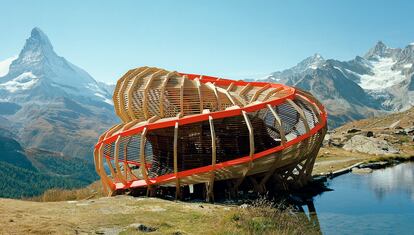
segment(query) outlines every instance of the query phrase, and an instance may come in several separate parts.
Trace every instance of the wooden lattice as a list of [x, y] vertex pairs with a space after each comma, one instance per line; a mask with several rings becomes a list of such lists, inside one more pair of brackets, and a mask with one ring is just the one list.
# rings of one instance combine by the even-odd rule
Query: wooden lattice
[[177, 197], [182, 187], [193, 184], [206, 183], [206, 199], [212, 199], [214, 195], [213, 185], [215, 181], [232, 180], [232, 188], [236, 189], [246, 177], [250, 177], [256, 191], [263, 192], [269, 179], [277, 180], [285, 184], [290, 181], [300, 185], [305, 184], [310, 178], [315, 159], [326, 130], [326, 113], [324, 108], [311, 94], [285, 85], [260, 82], [248, 82], [167, 71], [162, 69], [147, 67], [142, 67], [128, 71], [118, 82], [113, 95], [115, 111], [122, 121], [101, 135], [95, 148], [94, 157], [97, 172], [100, 176], [105, 189], [109, 192], [132, 188], [146, 188], [148, 193], [160, 187], [175, 187]]

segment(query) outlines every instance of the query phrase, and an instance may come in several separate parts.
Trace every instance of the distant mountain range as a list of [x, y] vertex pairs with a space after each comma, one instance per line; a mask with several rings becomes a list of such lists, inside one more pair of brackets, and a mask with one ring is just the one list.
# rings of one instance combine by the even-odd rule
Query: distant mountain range
[[96, 81], [85, 71], [56, 54], [51, 43], [46, 35], [38, 28], [34, 28], [19, 55], [6, 60], [0, 63], [0, 126], [14, 133], [18, 141], [22, 143], [25, 148], [35, 147], [64, 153], [69, 156], [91, 159], [93, 146], [99, 135], [117, 121], [113, 108], [112, 99], [113, 87]]
[[330, 127], [336, 127], [352, 120], [356, 120], [368, 117], [383, 115], [387, 113], [407, 110], [414, 105], [414, 42], [403, 48], [391, 48], [386, 46], [383, 42], [379, 41], [376, 45], [367, 52], [363, 57], [359, 56], [352, 60], [348, 61], [342, 61], [331, 59], [326, 60], [319, 54], [309, 57], [302, 61], [292, 68], [272, 73], [268, 76], [262, 79], [273, 82], [286, 84], [304, 89], [314, 94], [328, 108], [329, 122]]

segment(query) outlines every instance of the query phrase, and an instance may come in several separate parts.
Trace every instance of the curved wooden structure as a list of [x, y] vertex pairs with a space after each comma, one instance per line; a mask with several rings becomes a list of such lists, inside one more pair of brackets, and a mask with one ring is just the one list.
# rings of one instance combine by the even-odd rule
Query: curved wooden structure
[[311, 94], [285, 85], [260, 82], [244, 82], [199, 75], [178, 73], [156, 68], [142, 67], [127, 72], [118, 82], [113, 96], [115, 111], [122, 121], [101, 135], [94, 151], [94, 158], [97, 172], [100, 176], [105, 189], [109, 192], [133, 188], [144, 188], [149, 195], [161, 187], [175, 187], [177, 197], [182, 188], [189, 185], [202, 183], [206, 185], [205, 192], [207, 199], [214, 199], [214, 182], [228, 180], [231, 184], [231, 188], [235, 190], [248, 176], [255, 190], [263, 192], [270, 181], [277, 181], [283, 184], [290, 181], [300, 185], [305, 184], [310, 178], [315, 159], [326, 131], [326, 113], [324, 108]]

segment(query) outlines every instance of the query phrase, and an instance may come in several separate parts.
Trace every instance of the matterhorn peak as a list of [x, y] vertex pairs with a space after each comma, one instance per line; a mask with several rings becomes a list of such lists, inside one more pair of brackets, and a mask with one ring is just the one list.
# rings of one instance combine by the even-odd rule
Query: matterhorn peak
[[32, 40], [39, 43], [43, 45], [52, 47], [52, 46], [47, 36], [40, 28], [36, 27], [34, 28], [33, 28], [31, 32], [31, 37], [27, 40]]
[[18, 62], [25, 64], [29, 64], [37, 63], [41, 62], [44, 58], [57, 57], [56, 53], [54, 52], [53, 47], [46, 34], [40, 29], [40, 28], [36, 27], [31, 30], [31, 36], [27, 39], [25, 44], [22, 50], [19, 55]]

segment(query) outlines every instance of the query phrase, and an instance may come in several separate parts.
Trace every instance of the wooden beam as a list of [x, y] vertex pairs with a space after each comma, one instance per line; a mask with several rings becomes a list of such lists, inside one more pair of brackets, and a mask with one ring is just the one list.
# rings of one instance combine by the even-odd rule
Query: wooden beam
[[142, 134], [141, 132], [140, 147], [140, 163], [141, 173], [144, 179], [147, 184], [147, 188], [151, 187], [150, 186], [150, 182], [148, 177], [148, 173], [146, 168], [145, 151], [146, 136], [147, 132], [147, 130], [146, 126], [143, 130]]
[[178, 175], [178, 122], [175, 123], [174, 136], [174, 142], [173, 146], [174, 150], [173, 155], [174, 153], [174, 172], [176, 180], [176, 198], [177, 200], [180, 194], [180, 181]]
[[171, 72], [166, 75], [164, 80], [161, 86], [159, 102], [160, 102], [159, 105], [160, 114], [159, 114], [162, 119], [165, 115], [164, 106], [164, 100], [166, 87], [170, 78], [177, 72]]
[[267, 93], [265, 97], [262, 101], [266, 101], [267, 100], [273, 95], [279, 91], [283, 90], [284, 89], [281, 85], [281, 87], [274, 88], [273, 90], [269, 91], [269, 93]]
[[309, 106], [315, 114], [316, 118], [317, 116], [318, 122], [319, 123], [323, 122], [322, 121], [321, 113], [319, 109], [316, 104], [309, 102], [309, 100], [301, 95], [297, 93], [296, 98], [297, 99], [303, 102], [304, 103], [308, 104]]
[[[133, 108], [134, 108], [133, 103], [134, 97], [133, 99], [133, 94], [136, 89], [135, 87], [139, 80], [144, 77], [147, 76], [156, 69], [154, 68], [148, 68], [143, 71], [135, 76], [133, 79], [132, 83], [129, 87], [127, 91], [127, 95], [128, 101], [127, 105], [128, 109], [127, 110], [129, 115], [132, 119], [136, 119], [135, 114]], [[141, 107], [135, 107], [138, 109]]]
[[112, 192], [108, 192], [111, 193], [115, 190], [115, 186], [113, 182], [106, 173], [105, 170], [103, 160], [104, 158], [107, 159], [104, 155], [104, 144], [102, 144], [99, 149], [99, 156], [100, 174], [103, 184]]
[[151, 85], [151, 84], [155, 78], [156, 78], [161, 74], [167, 72], [163, 70], [158, 70], [158, 71], [152, 74], [144, 86], [143, 91], [144, 89], [144, 93], [142, 103], [143, 106], [142, 106], [145, 119], [147, 119], [149, 118], [148, 103], [148, 91]]
[[261, 93], [269, 88], [270, 88], [270, 86], [272, 85], [268, 84], [264, 86], [255, 92], [255, 93], [252, 97], [250, 101], [250, 103], [254, 102], [258, 98]]
[[218, 93], [216, 86], [215, 86], [210, 82], [208, 82], [204, 85], [206, 85], [212, 89], [216, 99], [217, 104], [216, 102], [216, 106], [217, 105], [216, 109], [219, 110], [221, 109], [221, 103]]
[[122, 120], [123, 122], [128, 121], [128, 119], [125, 119], [123, 111], [120, 107], [121, 105], [121, 100], [124, 99], [123, 94], [123, 92], [121, 95], [121, 89], [125, 90], [124, 85], [125, 80], [128, 80], [137, 73], [146, 68], [147, 67], [141, 67], [141, 68], [130, 70], [122, 77], [121, 78], [117, 83], [112, 97], [114, 102], [114, 108], [116, 113]]
[[254, 132], [253, 127], [247, 114], [246, 111], [243, 110], [242, 113], [243, 116], [247, 126], [249, 133], [249, 144], [250, 148], [249, 155], [251, 159], [249, 166], [251, 169], [253, 162], [253, 158], [255, 150], [254, 137]]
[[300, 118], [304, 124], [306, 131], [306, 133], [309, 133], [310, 132], [310, 128], [303, 111], [295, 102], [290, 99], [286, 99], [287, 102], [299, 113], [300, 117]]
[[120, 168], [119, 161], [119, 149], [121, 137], [121, 135], [119, 135], [116, 140], [115, 143], [114, 148], [114, 161], [116, 170], [115, 174], [114, 178], [115, 177], [125, 185], [127, 184], [127, 182], [125, 178], [123, 176]]
[[[286, 100], [299, 114], [299, 116], [305, 127], [306, 133], [309, 133], [310, 131], [309, 125], [303, 111], [295, 102], [290, 99], [286, 99]], [[300, 157], [305, 154], [304, 151], [308, 152], [308, 151], [310, 147], [310, 143], [309, 145], [310, 138], [306, 138], [303, 142], [299, 143], [306, 146], [302, 147], [298, 153], [299, 157]], [[301, 179], [303, 174], [304, 174], [304, 171], [299, 171], [298, 179]], [[302, 184], [302, 182], [298, 182], [301, 184]]]
[[147, 67], [142, 68], [136, 69], [136, 71], [123, 81], [122, 86], [119, 92], [120, 106], [119, 105], [120, 113], [125, 120], [129, 121], [133, 119], [129, 112], [125, 109], [127, 105], [128, 109], [131, 107], [128, 100], [128, 105], [125, 104], [125, 94], [127, 97], [129, 101], [129, 90], [131, 90], [131, 88], [132, 84], [128, 86], [132, 80], [132, 83], [136, 80], [136, 77], [146, 71], [151, 70], [151, 68]]
[[195, 80], [197, 89], [198, 91], [199, 99], [200, 113], [202, 112], [204, 108], [203, 101], [203, 96], [202, 92], [201, 87], [202, 86], [200, 81], [196, 78]]
[[229, 92], [233, 89], [234, 85], [234, 82], [231, 82], [229, 86], [228, 86], [226, 90]]
[[252, 83], [249, 83], [246, 85], [240, 90], [239, 95], [241, 96], [245, 94], [249, 89], [252, 85], [250, 84]]
[[215, 175], [216, 155], [216, 136], [214, 126], [213, 117], [211, 116], [209, 116], [209, 122], [211, 135], [212, 147], [212, 161], [211, 166], [212, 164], [212, 169], [211, 173], [208, 187], [207, 196], [208, 201], [212, 200], [213, 202], [214, 200], [214, 187]]
[[287, 141], [285, 136], [285, 132], [283, 128], [281, 120], [279, 116], [275, 111], [271, 105], [269, 104], [267, 105], [268, 109], [269, 110], [270, 110], [275, 119], [275, 123], [276, 127], [279, 131], [279, 132], [281, 139], [281, 145], [285, 145]]
[[128, 146], [130, 143], [132, 139], [132, 137], [129, 137], [128, 141], [125, 145], [124, 143], [124, 168], [126, 169], [125, 172], [125, 178], [128, 179], [128, 172], [130, 176], [131, 176], [132, 180], [138, 180], [138, 177], [134, 174], [129, 166], [128, 159]]
[[184, 108], [184, 91], [185, 81], [187, 80], [187, 76], [185, 74], [182, 78], [182, 80], [180, 86], [180, 112], [184, 115], [185, 115]]

